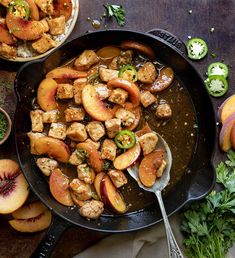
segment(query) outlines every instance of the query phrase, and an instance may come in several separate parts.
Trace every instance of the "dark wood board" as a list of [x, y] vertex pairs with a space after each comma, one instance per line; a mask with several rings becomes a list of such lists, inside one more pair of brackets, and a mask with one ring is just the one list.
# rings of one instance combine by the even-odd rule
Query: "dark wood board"
[[[216, 99], [212, 99], [214, 106], [215, 112], [224, 99], [235, 92], [235, 75], [234, 71], [235, 63], [235, 47], [234, 49], [235, 35], [234, 25], [235, 17], [235, 1], [233, 0], [170, 0], [119, 0], [112, 3], [121, 4], [126, 8], [126, 25], [122, 28], [144, 32], [154, 28], [161, 28], [167, 30], [180, 38], [185, 42], [188, 40], [188, 36], [197, 37], [202, 37], [208, 43], [209, 53], [207, 57], [200, 61], [194, 62], [196, 68], [203, 77], [209, 63], [217, 61], [223, 61], [230, 66], [229, 83], [230, 86], [229, 91], [223, 98]], [[25, 258], [29, 257], [46, 232], [31, 234], [21, 234], [11, 229], [7, 222], [7, 216], [0, 216], [0, 258], [9, 258], [18, 257]], [[62, 237], [54, 252], [53, 257], [69, 258], [107, 235], [106, 234], [93, 232], [75, 227], [71, 227]], [[0, 59], [0, 106], [7, 109], [13, 119], [16, 102], [13, 87], [14, 76], [20, 65], [12, 62], [7, 62]], [[80, 0], [80, 10], [78, 20], [70, 39], [87, 32], [94, 30], [87, 18], [98, 19], [104, 12], [103, 4], [107, 2], [99, 0]], [[15, 154], [13, 140], [13, 134], [11, 137], [4, 145], [0, 147], [0, 158], [9, 158], [16, 159]], [[108, 29], [119, 28], [114, 19], [107, 21], [103, 20], [101, 29]], [[215, 165], [220, 159], [225, 157], [217, 147], [214, 159]], [[211, 56], [212, 53], [217, 55], [216, 59]], [[214, 28], [214, 32], [210, 32], [211, 28]], [[191, 15], [188, 10], [192, 10]]]

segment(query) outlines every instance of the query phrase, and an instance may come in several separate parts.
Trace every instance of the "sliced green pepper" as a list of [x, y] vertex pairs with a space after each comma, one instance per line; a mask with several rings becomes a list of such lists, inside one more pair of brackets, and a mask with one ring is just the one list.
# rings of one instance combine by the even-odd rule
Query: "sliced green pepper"
[[114, 140], [117, 146], [122, 149], [127, 149], [131, 148], [135, 145], [136, 141], [136, 138], [134, 133], [128, 130], [123, 130], [121, 131], [116, 135]]
[[218, 75], [211, 75], [213, 76], [209, 76], [205, 81], [205, 85], [210, 95], [212, 95], [214, 97], [220, 97], [224, 95], [227, 92], [228, 88], [228, 83], [226, 79], [222, 76]]
[[203, 39], [199, 38], [191, 38], [187, 43], [186, 48], [187, 46], [188, 56], [189, 58], [195, 60], [199, 60], [206, 56], [206, 55], [208, 52], [208, 48], [206, 43]]
[[88, 77], [88, 82], [90, 83], [94, 83], [95, 80], [99, 78], [99, 76], [98, 72], [96, 72], [92, 74]]
[[137, 71], [135, 67], [131, 65], [124, 65], [120, 70], [118, 76], [121, 78], [131, 81], [135, 82], [136, 80], [137, 82]]
[[14, 0], [10, 2], [9, 8], [9, 12], [24, 19], [28, 20], [30, 17], [30, 8], [28, 3], [26, 2], [28, 1], [22, 0]]
[[215, 62], [211, 64], [210, 64], [208, 68], [208, 76], [217, 75], [224, 76], [226, 79], [228, 76], [228, 68], [226, 64], [219, 62]]

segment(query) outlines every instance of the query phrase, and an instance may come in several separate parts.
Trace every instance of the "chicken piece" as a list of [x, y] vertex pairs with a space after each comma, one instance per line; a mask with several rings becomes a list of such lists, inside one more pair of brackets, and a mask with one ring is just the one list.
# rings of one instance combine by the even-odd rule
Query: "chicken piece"
[[117, 147], [115, 143], [111, 140], [109, 139], [105, 139], [102, 145], [101, 150], [101, 158], [104, 159], [105, 159], [109, 160], [114, 161], [116, 157], [116, 153]]
[[118, 132], [120, 132], [122, 130], [121, 125], [121, 119], [115, 118], [113, 119], [112, 119], [105, 121], [105, 126], [107, 130], [107, 134], [109, 138], [114, 138]]
[[62, 123], [51, 123], [50, 129], [48, 133], [48, 136], [62, 140], [64, 140], [66, 137], [66, 125]]
[[59, 115], [59, 110], [53, 110], [44, 112], [43, 113], [42, 117], [43, 123], [54, 123], [58, 121]]
[[101, 80], [105, 82], [107, 82], [113, 79], [118, 78], [119, 71], [105, 68], [101, 67], [99, 69], [99, 75]]
[[108, 100], [111, 102], [121, 105], [123, 105], [126, 101], [128, 97], [128, 92], [120, 88], [117, 88], [113, 90]]
[[167, 119], [171, 117], [172, 115], [172, 111], [170, 105], [166, 103], [161, 103], [163, 104], [159, 104], [157, 107], [155, 115], [159, 118], [162, 119]]
[[89, 122], [86, 126], [86, 129], [89, 135], [93, 141], [97, 141], [102, 137], [105, 135], [105, 130], [104, 126], [101, 122], [95, 121], [91, 121], [93, 122]]
[[66, 135], [72, 140], [76, 142], [82, 142], [86, 140], [87, 138], [87, 133], [84, 125], [80, 123], [76, 122], [75, 122], [71, 124], [67, 130]]
[[35, 132], [43, 132], [44, 127], [43, 124], [43, 111], [41, 110], [33, 110], [35, 111], [30, 111], [30, 115], [32, 127], [32, 131]]
[[114, 58], [110, 64], [109, 67], [111, 69], [115, 69], [117, 70], [124, 65], [129, 64], [131, 64], [133, 55], [133, 51], [132, 50], [128, 50], [126, 51], [121, 51], [120, 55]]
[[64, 33], [65, 31], [65, 16], [62, 15], [62, 16], [57, 17], [53, 19], [48, 19], [47, 21], [49, 25], [50, 30], [50, 34], [53, 35], [60, 35]]
[[43, 31], [46, 32], [48, 32], [50, 28], [49, 29], [49, 25], [46, 18], [45, 18], [40, 21], [40, 22], [43, 27]]
[[110, 88], [109, 90], [106, 84], [99, 83], [95, 85], [94, 86], [94, 87], [99, 96], [100, 99], [103, 100], [109, 97], [111, 93], [111, 92]]
[[140, 94], [140, 98], [141, 102], [144, 107], [147, 107], [152, 104], [156, 101], [156, 97], [148, 91], [145, 91]]
[[155, 67], [153, 63], [149, 62], [146, 63], [139, 69], [138, 74], [138, 80], [144, 83], [152, 83], [156, 80], [157, 74], [156, 68]]
[[85, 110], [83, 108], [79, 108], [69, 107], [71, 108], [67, 108], [64, 112], [65, 114], [65, 118], [66, 122], [81, 121], [84, 119], [85, 115]]
[[99, 58], [93, 50], [85, 50], [75, 61], [74, 65], [77, 70], [81, 70], [81, 71], [89, 69], [92, 65], [96, 64], [99, 60]]
[[162, 163], [158, 169], [156, 174], [158, 178], [162, 176], [166, 167], [167, 164], [165, 160], [163, 160]]
[[52, 15], [54, 11], [53, 2], [53, 0], [34, 0], [34, 1], [39, 8], [45, 13], [49, 15]]
[[56, 47], [56, 42], [48, 35], [44, 33], [41, 38], [38, 38], [40, 39], [34, 41], [32, 44], [32, 48], [40, 54], [44, 53], [50, 49]]
[[75, 80], [73, 85], [74, 91], [74, 100], [76, 104], [81, 105], [82, 103], [82, 91], [84, 87], [87, 83], [87, 78], [79, 78]]
[[154, 132], [150, 132], [145, 134], [140, 137], [139, 138], [139, 142], [142, 148], [144, 156], [150, 153], [155, 150], [158, 140], [158, 136]]
[[120, 188], [121, 187], [125, 184], [127, 184], [127, 179], [125, 175], [122, 171], [113, 169], [108, 172], [108, 174], [116, 188]]
[[130, 126], [135, 120], [135, 115], [131, 112], [127, 110], [124, 109], [124, 108], [119, 108], [116, 112], [115, 114], [116, 118], [117, 118], [121, 119], [121, 123], [125, 126]]
[[29, 138], [30, 142], [30, 153], [33, 154], [38, 155], [37, 151], [35, 149], [35, 143], [37, 140], [38, 139], [45, 136], [46, 135], [42, 133], [38, 133], [28, 132], [27, 134]]
[[6, 58], [15, 58], [17, 55], [17, 48], [13, 46], [10, 46], [4, 43], [0, 43], [0, 56], [2, 56]]
[[58, 84], [57, 92], [56, 97], [59, 99], [70, 99], [74, 97], [74, 90], [73, 85], [69, 84]]
[[44, 175], [49, 176], [50, 176], [50, 175], [54, 169], [58, 167], [58, 165], [59, 165], [57, 161], [49, 158], [38, 158], [36, 162], [37, 165]]
[[72, 165], [76, 165], [77, 166], [82, 164], [84, 160], [84, 159], [80, 154], [80, 152], [76, 149], [71, 155], [69, 159], [69, 163]]
[[100, 142], [96, 142], [91, 140], [92, 139], [87, 139], [85, 142], [90, 144], [91, 145], [97, 150], [100, 148]]
[[94, 170], [87, 165], [88, 164], [82, 164], [77, 166], [77, 170], [78, 178], [88, 184], [92, 184], [93, 183], [95, 178], [95, 174]]
[[91, 200], [91, 201], [86, 202], [79, 210], [80, 215], [87, 218], [91, 219], [95, 219], [99, 218], [102, 213], [104, 210], [104, 204], [100, 201], [95, 200]]
[[88, 200], [92, 198], [92, 192], [90, 184], [87, 184], [80, 180], [81, 179], [75, 178], [75, 180], [74, 178], [70, 184], [70, 186], [76, 196], [79, 200], [84, 201]]

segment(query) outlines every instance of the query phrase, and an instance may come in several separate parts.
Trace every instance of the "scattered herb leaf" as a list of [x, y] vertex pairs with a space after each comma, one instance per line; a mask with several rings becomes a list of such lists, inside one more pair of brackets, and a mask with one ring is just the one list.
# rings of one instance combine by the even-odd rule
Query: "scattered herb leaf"
[[117, 22], [120, 26], [124, 26], [125, 24], [125, 9], [120, 5], [107, 4], [105, 5], [104, 6], [106, 10], [106, 16], [108, 17], [112, 17], [114, 16]]

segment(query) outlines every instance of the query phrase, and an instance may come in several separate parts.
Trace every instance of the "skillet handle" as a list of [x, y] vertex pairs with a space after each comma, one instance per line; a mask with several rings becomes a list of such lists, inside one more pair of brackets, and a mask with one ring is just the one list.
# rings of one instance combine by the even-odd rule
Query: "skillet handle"
[[183, 41], [174, 35], [167, 31], [162, 29], [156, 28], [146, 32], [152, 35], [161, 40], [163, 40], [166, 44], [170, 45], [178, 52], [184, 56], [187, 56], [187, 49]]
[[52, 222], [48, 230], [48, 231], [42, 240], [34, 251], [31, 255], [30, 258], [50, 258], [53, 251], [58, 241], [62, 235], [65, 231], [67, 229], [71, 226], [71, 224], [65, 220], [57, 216], [54, 216], [52, 220]]

